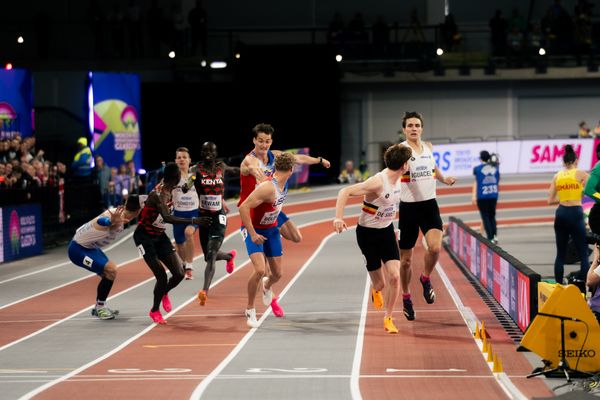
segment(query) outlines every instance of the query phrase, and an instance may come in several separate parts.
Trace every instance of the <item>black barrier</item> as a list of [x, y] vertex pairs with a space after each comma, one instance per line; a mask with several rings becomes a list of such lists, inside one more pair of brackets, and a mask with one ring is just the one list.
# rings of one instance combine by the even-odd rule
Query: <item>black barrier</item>
[[469, 227], [462, 220], [450, 216], [448, 229], [449, 235], [449, 244], [445, 244], [445, 248], [464, 269], [480, 282], [483, 287], [493, 296], [507, 313], [515, 322], [521, 331], [525, 332], [537, 313], [537, 286], [541, 279], [540, 275]]

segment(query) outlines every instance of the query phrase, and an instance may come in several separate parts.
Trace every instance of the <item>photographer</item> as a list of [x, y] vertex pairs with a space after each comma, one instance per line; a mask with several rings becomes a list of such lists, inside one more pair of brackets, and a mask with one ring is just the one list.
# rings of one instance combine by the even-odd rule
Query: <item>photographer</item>
[[482, 150], [480, 154], [481, 165], [477, 166], [472, 170], [475, 177], [472, 194], [472, 203], [478, 207], [486, 234], [487, 239], [497, 245], [496, 209], [499, 191], [499, 183], [500, 177], [497, 159], [495, 154], [490, 155], [488, 151]]
[[592, 293], [592, 297], [589, 299], [588, 303], [595, 316], [600, 324], [600, 290], [597, 288], [600, 284], [600, 251], [597, 243], [594, 247], [594, 251], [593, 254], [594, 260], [591, 266], [588, 271], [587, 276], [587, 285], [590, 289]]

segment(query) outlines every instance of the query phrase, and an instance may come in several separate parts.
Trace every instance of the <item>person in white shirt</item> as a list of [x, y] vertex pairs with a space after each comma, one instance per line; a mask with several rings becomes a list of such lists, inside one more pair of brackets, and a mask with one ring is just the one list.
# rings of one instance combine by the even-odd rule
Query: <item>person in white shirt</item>
[[124, 230], [124, 224], [137, 217], [141, 209], [141, 204], [146, 196], [129, 195], [126, 202], [125, 206], [120, 206], [113, 210], [109, 209], [85, 224], [78, 228], [68, 247], [68, 257], [74, 264], [97, 274], [102, 278], [97, 288], [96, 306], [92, 310], [92, 314], [100, 319], [114, 319], [119, 310], [112, 310], [106, 306], [106, 300], [109, 294], [117, 274], [117, 265], [107, 257], [105, 253], [100, 249], [115, 240], [118, 234]]
[[[372, 300], [376, 309], [382, 309], [385, 303], [384, 330], [391, 334], [399, 333], [392, 318], [394, 308], [399, 295], [400, 255], [393, 224], [397, 212], [401, 189], [401, 178], [408, 167], [408, 162], [412, 153], [408, 147], [396, 144], [388, 148], [384, 155], [385, 169], [363, 182], [341, 189], [338, 194], [336, 205], [336, 214], [333, 222], [334, 230], [339, 233], [348, 228], [343, 219], [343, 211], [349, 197], [354, 196], [364, 196], [363, 203], [356, 230], [357, 241], [366, 263], [366, 267], [372, 282]], [[390, 286], [386, 293], [385, 302], [382, 294], [386, 281]]]
[[403, 302], [403, 309], [405, 316], [408, 320], [415, 320], [415, 314], [411, 297], [409, 286], [412, 275], [412, 260], [413, 250], [419, 235], [419, 229], [423, 233], [427, 246], [425, 250], [423, 271], [420, 277], [420, 282], [423, 287], [423, 296], [428, 304], [432, 304], [435, 300], [435, 294], [430, 280], [430, 276], [438, 260], [442, 242], [443, 225], [438, 205], [436, 199], [436, 180], [448, 185], [453, 185], [457, 179], [450, 176], [444, 177], [436, 164], [431, 143], [422, 141], [423, 125], [423, 116], [417, 112], [406, 112], [403, 118], [402, 126], [406, 139], [401, 145], [409, 147], [412, 151], [412, 156], [409, 161], [409, 168], [401, 179], [402, 185], [401, 200], [399, 210], [399, 226], [400, 232], [399, 245], [401, 253], [401, 264], [400, 273]]

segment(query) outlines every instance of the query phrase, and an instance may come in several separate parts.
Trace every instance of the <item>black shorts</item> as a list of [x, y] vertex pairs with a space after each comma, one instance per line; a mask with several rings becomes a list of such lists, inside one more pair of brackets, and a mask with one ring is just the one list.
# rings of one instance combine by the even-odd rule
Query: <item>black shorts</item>
[[134, 242], [139, 252], [142, 257], [157, 257], [160, 261], [171, 255], [175, 250], [171, 241], [165, 233], [156, 236], [148, 234], [142, 228], [137, 228], [133, 235]]
[[201, 211], [199, 216], [210, 216], [212, 219], [210, 227], [199, 227], [199, 235], [201, 247], [205, 255], [207, 251], [208, 241], [211, 239], [220, 239], [221, 241], [224, 239], [227, 223], [227, 217], [223, 211], [216, 213], [204, 213]]
[[356, 232], [357, 242], [366, 262], [366, 267], [368, 271], [374, 271], [380, 268], [382, 262], [386, 262], [390, 260], [400, 260], [400, 256], [393, 225], [391, 224], [385, 228], [370, 228], [357, 225]]
[[400, 234], [399, 245], [400, 249], [411, 249], [415, 246], [419, 233], [419, 228], [425, 234], [432, 229], [443, 230], [443, 223], [440, 214], [439, 208], [436, 199], [432, 199], [418, 202], [400, 202], [399, 211], [399, 224]]

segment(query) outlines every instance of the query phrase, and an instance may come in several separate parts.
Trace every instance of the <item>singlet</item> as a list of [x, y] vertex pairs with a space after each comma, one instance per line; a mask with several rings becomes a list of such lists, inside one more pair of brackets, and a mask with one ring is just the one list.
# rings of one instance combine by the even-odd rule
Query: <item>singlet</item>
[[283, 191], [280, 191], [278, 187], [277, 182], [274, 178], [270, 178], [270, 182], [274, 185], [276, 192], [276, 200], [272, 203], [263, 203], [250, 211], [253, 227], [256, 229], [268, 229], [277, 226], [277, 219], [287, 195], [288, 187], [287, 182]]
[[[244, 175], [240, 173], [240, 199], [238, 202], [238, 207], [242, 204], [245, 199], [250, 195], [257, 185], [256, 177], [252, 174]], [[269, 150], [267, 153], [268, 161], [265, 165], [259, 158], [260, 167], [267, 178], [273, 175], [275, 169], [274, 165], [275, 157], [273, 153]], [[257, 158], [256, 153], [253, 151], [247, 155]]]
[[195, 185], [190, 186], [185, 194], [181, 188], [181, 187], [188, 182], [189, 177], [182, 177], [180, 181], [178, 186], [172, 192], [173, 204], [174, 210], [181, 211], [193, 211], [199, 209], [199, 198], [196, 189]]
[[401, 182], [399, 179], [394, 186], [389, 181], [386, 173], [387, 169], [382, 170], [374, 176], [381, 176], [383, 183], [383, 191], [379, 197], [369, 202], [363, 199], [363, 203], [360, 215], [359, 214], [358, 224], [364, 227], [373, 228], [384, 228], [390, 225], [395, 218], [399, 205], [401, 189]]
[[560, 202], [571, 201], [581, 201], [583, 194], [583, 188], [581, 182], [576, 178], [577, 168], [571, 168], [573, 169], [563, 170], [559, 171], [556, 178], [556, 189], [558, 196]]
[[[157, 208], [151, 206], [146, 203], [141, 211], [138, 224], [138, 229], [142, 229], [148, 234], [154, 236], [158, 236], [162, 234], [166, 229], [166, 224], [164, 221], [162, 216]], [[162, 183], [156, 186], [151, 192], [161, 193], [162, 187]], [[172, 201], [168, 201], [169, 212], [173, 208]]]
[[477, 199], [498, 199], [499, 179], [500, 179], [498, 167], [488, 163], [486, 163], [475, 167], [473, 171], [477, 185]]
[[217, 164], [214, 172], [210, 171], [200, 164], [198, 163], [195, 183], [199, 199], [199, 207], [202, 212], [216, 213], [221, 211], [223, 204], [224, 182], [224, 172], [221, 163]]
[[419, 202], [436, 198], [436, 179], [435, 170], [436, 164], [431, 149], [426, 144], [422, 143], [422, 151], [420, 155], [415, 152], [406, 140], [400, 144], [411, 148], [412, 152], [412, 157], [408, 160], [409, 167], [405, 174], [401, 178], [402, 185], [401, 202]]
[[116, 227], [112, 227], [107, 230], [98, 230], [94, 225], [96, 220], [101, 217], [110, 217], [109, 213], [106, 211], [97, 217], [81, 226], [77, 230], [73, 238], [73, 241], [86, 248], [90, 249], [103, 247], [114, 241], [119, 233], [124, 230], [123, 223]]

